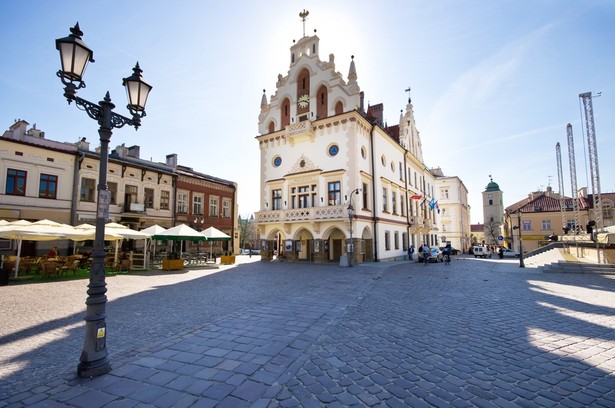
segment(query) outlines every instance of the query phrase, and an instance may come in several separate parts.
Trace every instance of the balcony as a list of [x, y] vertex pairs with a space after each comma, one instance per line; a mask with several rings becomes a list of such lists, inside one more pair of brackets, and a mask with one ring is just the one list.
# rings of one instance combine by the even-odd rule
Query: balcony
[[256, 213], [256, 222], [261, 224], [268, 223], [281, 223], [303, 221], [309, 222], [316, 221], [333, 221], [346, 220], [348, 217], [348, 211], [346, 206], [328, 206], [324, 207], [318, 207], [295, 209], [285, 210], [263, 211]]
[[311, 121], [307, 120], [306, 121], [298, 122], [287, 126], [285, 130], [285, 138], [292, 144], [304, 141], [313, 141], [315, 134], [312, 126]]

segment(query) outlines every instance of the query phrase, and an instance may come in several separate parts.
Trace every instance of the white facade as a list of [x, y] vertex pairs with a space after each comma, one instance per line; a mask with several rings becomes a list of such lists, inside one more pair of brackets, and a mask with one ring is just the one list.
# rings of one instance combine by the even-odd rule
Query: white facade
[[[428, 206], [435, 193], [435, 179], [422, 162], [421, 140], [415, 126], [411, 103], [407, 105], [399, 125], [391, 129], [383, 127], [381, 104], [363, 110], [363, 95], [359, 88], [354, 60], [351, 60], [347, 81], [335, 69], [334, 55], [330, 55], [328, 61], [321, 61], [318, 54], [319, 40], [317, 36], [304, 37], [291, 47], [291, 64], [286, 76], [278, 75], [275, 93], [267, 100], [266, 94], [262, 97], [258, 139], [261, 155], [261, 187], [260, 210], [256, 215], [264, 259], [269, 259], [276, 250], [283, 252], [288, 259], [318, 262], [336, 262], [353, 250], [352, 263], [403, 258], [410, 243], [416, 246], [425, 241], [437, 246], [437, 213]], [[348, 210], [350, 204], [356, 213], [350, 222]], [[421, 195], [421, 199], [409, 199], [415, 195]]]
[[470, 245], [470, 207], [468, 204], [468, 192], [463, 182], [457, 176], [451, 177], [438, 177], [436, 182], [439, 193], [439, 199], [438, 203], [440, 212], [441, 229], [440, 236], [442, 246], [450, 243], [452, 247], [467, 253]]

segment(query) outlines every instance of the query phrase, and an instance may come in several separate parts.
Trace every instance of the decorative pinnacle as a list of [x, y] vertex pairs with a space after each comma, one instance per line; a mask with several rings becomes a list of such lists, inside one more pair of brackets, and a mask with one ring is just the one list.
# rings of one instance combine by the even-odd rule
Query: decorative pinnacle
[[302, 19], [303, 27], [303, 37], [305, 37], [305, 23], [306, 19], [310, 12], [304, 9], [303, 11], [299, 13], [299, 17]]

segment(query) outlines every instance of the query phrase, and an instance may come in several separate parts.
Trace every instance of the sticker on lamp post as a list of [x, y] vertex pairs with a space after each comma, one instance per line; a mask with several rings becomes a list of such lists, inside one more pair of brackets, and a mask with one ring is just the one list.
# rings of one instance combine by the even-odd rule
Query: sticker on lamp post
[[107, 190], [99, 190], [98, 198], [97, 217], [98, 218], [108, 219], [111, 193]]

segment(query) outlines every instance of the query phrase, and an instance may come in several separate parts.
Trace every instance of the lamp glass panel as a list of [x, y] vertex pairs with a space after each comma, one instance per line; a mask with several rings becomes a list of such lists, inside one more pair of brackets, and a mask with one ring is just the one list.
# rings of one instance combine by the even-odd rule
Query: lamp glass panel
[[127, 80], [125, 83], [129, 104], [132, 108], [138, 111], [144, 111], [147, 100], [148, 95], [152, 87], [145, 83], [146, 82], [131, 80]]
[[71, 80], [77, 81], [81, 81], [88, 62], [90, 58], [91, 51], [74, 42], [64, 42], [60, 44], [60, 49], [62, 69], [64, 75]]

